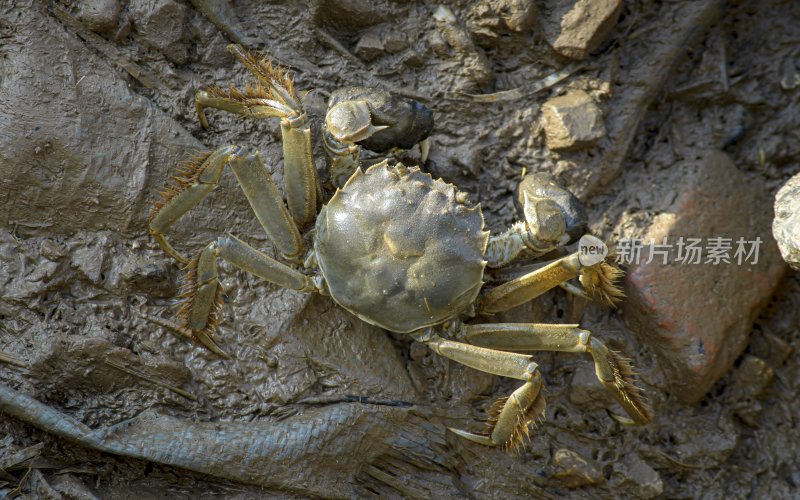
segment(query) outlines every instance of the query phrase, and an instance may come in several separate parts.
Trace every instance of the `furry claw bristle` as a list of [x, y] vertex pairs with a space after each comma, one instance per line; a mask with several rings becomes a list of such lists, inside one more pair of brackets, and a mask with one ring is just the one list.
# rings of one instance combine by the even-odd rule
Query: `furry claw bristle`
[[596, 301], [608, 306], [613, 307], [625, 296], [624, 292], [615, 282], [623, 275], [623, 271], [615, 266], [602, 261], [600, 264], [584, 270], [580, 277], [580, 281], [587, 293]]

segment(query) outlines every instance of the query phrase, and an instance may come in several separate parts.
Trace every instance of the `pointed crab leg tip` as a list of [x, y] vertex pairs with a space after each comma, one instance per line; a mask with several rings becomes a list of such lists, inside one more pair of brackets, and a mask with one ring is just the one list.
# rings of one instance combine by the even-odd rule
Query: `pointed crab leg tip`
[[211, 337], [204, 332], [196, 331], [194, 334], [195, 338], [204, 346], [217, 355], [225, 359], [231, 359], [231, 356], [221, 349]]
[[622, 425], [629, 426], [636, 426], [640, 424], [633, 420], [627, 417], [622, 416], [614, 413], [610, 411], [607, 411], [610, 417]]
[[461, 437], [476, 443], [483, 445], [492, 447], [496, 447], [498, 445], [493, 442], [489, 436], [475, 434], [470, 432], [450, 427], [447, 427], [448, 430]]
[[419, 143], [419, 147], [421, 156], [421, 163], [425, 164], [429, 156], [431, 145], [429, 138], [427, 138]]

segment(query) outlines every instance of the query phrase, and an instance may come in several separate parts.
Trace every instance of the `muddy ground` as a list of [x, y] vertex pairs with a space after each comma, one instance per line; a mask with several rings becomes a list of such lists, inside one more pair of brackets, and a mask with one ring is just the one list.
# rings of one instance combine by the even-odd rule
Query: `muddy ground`
[[[618, 312], [580, 303], [558, 290], [500, 317], [507, 321], [578, 322], [632, 356], [657, 413], [653, 423], [637, 428], [620, 427], [605, 411], [614, 406], [593, 377], [589, 356], [538, 353], [548, 391], [546, 419], [519, 456], [468, 444], [445, 430], [446, 425], [478, 430], [490, 402], [514, 389], [515, 383], [475, 372], [433, 355], [423, 346], [362, 323], [325, 299], [279, 289], [222, 264], [226, 297], [218, 339], [233, 359], [223, 360], [147, 321], [145, 316], [172, 317], [181, 272], [146, 234], [148, 209], [178, 161], [191, 152], [233, 143], [259, 149], [279, 185], [283, 182], [278, 122], [255, 122], [211, 110], [211, 131], [200, 127], [192, 104], [195, 90], [209, 84], [244, 84], [249, 76], [224, 49], [231, 41], [262, 49], [294, 73], [297, 87], [311, 90], [306, 101], [316, 131], [325, 112], [325, 93], [343, 85], [380, 85], [428, 104], [437, 117], [427, 171], [457, 185], [482, 206], [490, 230], [502, 229], [516, 220], [515, 189], [524, 171], [551, 171], [586, 203], [593, 233], [612, 240], [627, 226], [646, 227], [654, 217], [652, 169], [660, 171], [659, 182], [681, 184], [668, 167], [703, 150], [725, 150], [745, 179], [760, 179], [772, 195], [799, 168], [800, 4], [791, 1], [687, 2], [628, 1], [584, 61], [572, 61], [547, 43], [568, 2], [526, 1], [464, 0], [449, 5], [456, 22], [442, 21], [433, 3], [345, 0], [326, 2], [225, 2], [154, 0], [89, 2], [21, 2], [0, 8], [0, 351], [10, 357], [0, 365], [0, 381], [18, 403], [26, 395], [54, 410], [53, 419], [69, 418], [97, 430], [128, 422], [94, 443], [130, 439], [117, 454], [88, 449], [5, 414], [0, 419], [0, 495], [57, 498], [259, 497], [401, 495], [413, 497], [555, 497], [790, 498], [800, 485], [799, 463], [800, 277], [787, 273], [755, 322], [745, 352], [698, 404], [679, 404], [656, 355]], [[226, 230], [272, 251], [230, 175], [214, 194], [174, 228], [172, 242], [192, 251]], [[602, 113], [605, 136], [575, 152], [548, 150], [541, 119], [544, 101], [576, 89], [590, 93]], [[137, 444], [161, 425], [169, 431], [187, 427], [200, 446], [206, 436], [236, 428], [265, 456], [240, 467], [244, 456], [207, 448], [178, 461], [180, 439]], [[419, 160], [417, 149], [395, 155], [410, 164]], [[144, 456], [147, 448], [161, 453], [156, 461], [118, 456]], [[771, 215], [771, 204], [740, 208]], [[317, 168], [324, 170], [323, 152], [316, 138]], [[707, 293], [738, 293], [723, 283]], [[489, 100], [470, 96], [513, 90]]]

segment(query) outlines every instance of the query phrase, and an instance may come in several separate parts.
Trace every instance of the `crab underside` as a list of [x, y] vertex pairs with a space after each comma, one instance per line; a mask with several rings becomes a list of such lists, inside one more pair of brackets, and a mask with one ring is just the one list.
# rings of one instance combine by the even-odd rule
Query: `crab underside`
[[[464, 192], [417, 169], [383, 162], [363, 171], [359, 168], [360, 145], [379, 135], [381, 148], [408, 146], [416, 140], [425, 156], [432, 119], [419, 104], [392, 100], [384, 92], [360, 88], [337, 94], [329, 109], [323, 136], [331, 173], [327, 186], [338, 189], [323, 206], [326, 189], [318, 180], [312, 156], [310, 129], [302, 102], [289, 77], [261, 56], [231, 45], [230, 50], [259, 81], [243, 91], [215, 87], [196, 93], [197, 110], [205, 127], [204, 108], [215, 108], [254, 118], [280, 117], [283, 143], [286, 204], [259, 155], [236, 146], [226, 146], [189, 160], [153, 209], [149, 224], [150, 233], [166, 252], [187, 266], [186, 283], [180, 315], [184, 324], [156, 321], [224, 356], [212, 336], [220, 318], [221, 289], [217, 267], [218, 257], [281, 287], [330, 295], [334, 301], [365, 321], [395, 332], [407, 333], [441, 355], [478, 370], [523, 381], [519, 388], [493, 405], [485, 435], [452, 429], [458, 435], [485, 445], [517, 448], [528, 434], [531, 425], [544, 414], [541, 371], [528, 351], [590, 352], [598, 378], [630, 416], [614, 416], [623, 424], [643, 424], [650, 420], [652, 411], [637, 385], [629, 360], [577, 325], [492, 323], [472, 325], [462, 322], [477, 314], [493, 314], [520, 305], [557, 286], [609, 305], [622, 295], [613, 283], [619, 272], [601, 257], [576, 252], [544, 264], [489, 289], [483, 289], [486, 268], [501, 270], [512, 262], [541, 256], [565, 245], [579, 228], [564, 201], [572, 196], [548, 178], [537, 178], [522, 194], [524, 219], [497, 236], [485, 232], [480, 207], [470, 205]], [[202, 201], [216, 186], [227, 165], [232, 169], [259, 222], [288, 266], [229, 233], [207, 244], [192, 260], [182, 256], [164, 236], [179, 218]], [[567, 282], [579, 277], [582, 287]]]

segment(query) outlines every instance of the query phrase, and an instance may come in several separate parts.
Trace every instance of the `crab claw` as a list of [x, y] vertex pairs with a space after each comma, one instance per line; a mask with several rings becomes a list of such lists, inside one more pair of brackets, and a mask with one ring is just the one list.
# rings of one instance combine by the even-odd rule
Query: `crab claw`
[[587, 232], [587, 219], [585, 209], [581, 201], [569, 191], [561, 186], [553, 175], [548, 173], [529, 173], [523, 178], [518, 187], [518, 203], [524, 212], [527, 197], [532, 200], [550, 200], [556, 204], [564, 216], [566, 225], [565, 231], [569, 236], [569, 242], [575, 241]]
[[545, 198], [536, 198], [525, 192], [523, 194], [523, 211], [528, 230], [533, 241], [549, 243], [553, 247], [567, 243], [570, 237], [566, 233], [567, 226], [565, 217], [560, 207], [555, 201]]
[[389, 128], [388, 125], [378, 126], [372, 125], [372, 115], [369, 104], [363, 100], [356, 100], [352, 101], [346, 101], [335, 105], [327, 111], [325, 122], [326, 130], [338, 141], [346, 143], [356, 143], [367, 139], [382, 130]]

